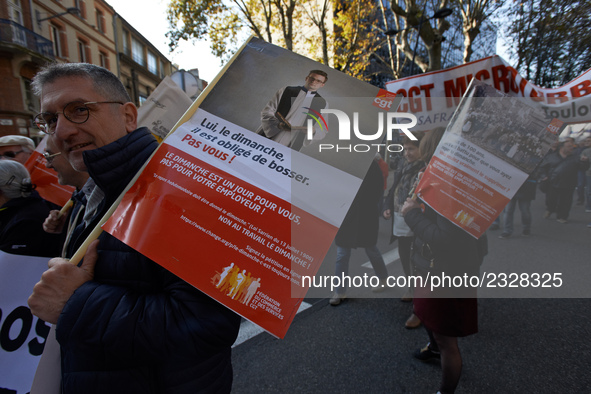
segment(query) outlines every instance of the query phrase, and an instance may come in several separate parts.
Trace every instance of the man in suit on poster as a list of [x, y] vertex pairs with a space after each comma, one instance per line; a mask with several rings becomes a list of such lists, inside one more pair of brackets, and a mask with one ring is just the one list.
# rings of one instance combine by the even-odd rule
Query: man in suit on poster
[[[310, 70], [303, 86], [288, 86], [277, 91], [274, 97], [270, 100], [261, 113], [261, 126], [256, 132], [284, 145], [299, 151], [302, 146], [310, 143], [306, 140], [307, 126], [307, 119], [312, 119], [307, 113], [318, 113], [327, 106], [326, 100], [319, 95], [318, 90], [324, 86], [328, 79], [327, 73], [320, 70]], [[313, 140], [323, 139], [327, 131], [315, 125]]]

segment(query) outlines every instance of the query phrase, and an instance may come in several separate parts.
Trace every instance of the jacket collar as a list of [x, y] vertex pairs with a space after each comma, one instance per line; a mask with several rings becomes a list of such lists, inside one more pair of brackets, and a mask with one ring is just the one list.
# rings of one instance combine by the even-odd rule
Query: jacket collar
[[148, 158], [158, 145], [157, 141], [146, 127], [142, 127], [111, 143], [100, 148], [84, 152], [83, 158], [88, 170], [90, 176], [98, 186], [108, 195], [115, 193], [118, 195], [125, 187]]

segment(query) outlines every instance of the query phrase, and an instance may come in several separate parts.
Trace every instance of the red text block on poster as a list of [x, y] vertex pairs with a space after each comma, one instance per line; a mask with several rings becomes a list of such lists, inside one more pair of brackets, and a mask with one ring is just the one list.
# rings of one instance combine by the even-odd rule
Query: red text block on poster
[[[165, 144], [159, 150], [120, 204], [114, 216], [119, 219], [107, 222], [105, 230], [209, 295], [278, 337], [284, 336], [307, 290], [301, 286], [301, 276], [313, 276], [317, 271], [337, 230], [334, 226], [286, 202], [176, 148]], [[161, 163], [178, 158], [189, 160], [194, 164], [192, 169], [161, 165]], [[306, 237], [292, 237], [293, 225]], [[144, 231], [129, 231], [130, 227], [147, 229]]]

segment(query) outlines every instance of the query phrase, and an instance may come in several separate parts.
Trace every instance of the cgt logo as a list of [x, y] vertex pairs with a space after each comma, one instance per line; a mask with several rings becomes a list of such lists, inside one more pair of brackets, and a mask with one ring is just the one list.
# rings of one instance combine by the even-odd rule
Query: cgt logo
[[547, 127], [546, 130], [548, 132], [555, 135], [558, 135], [564, 124], [561, 120], [554, 118]]
[[[401, 132], [416, 142], [417, 138], [408, 130], [417, 125], [417, 119], [415, 115], [410, 113], [388, 112], [384, 115], [383, 111], [378, 113], [378, 130], [372, 134], [363, 134], [359, 129], [359, 112], [353, 112], [353, 123], [345, 112], [335, 109], [322, 109], [320, 112], [314, 111], [318, 116], [313, 116], [309, 113], [320, 127], [325, 126], [328, 132], [327, 122], [322, 115], [332, 114], [336, 116], [338, 123], [338, 137], [339, 141], [350, 141], [352, 133], [358, 139], [364, 141], [382, 141], [385, 131], [387, 140], [393, 140], [393, 134], [395, 130], [397, 135]], [[344, 150], [359, 152], [365, 152], [371, 149], [371, 146], [381, 147], [386, 146], [387, 150], [391, 152], [400, 152], [402, 149], [401, 145], [397, 144], [388, 145], [384, 144], [352, 144], [343, 146], [331, 144], [319, 144], [319, 151], [336, 149], [337, 151]], [[307, 138], [312, 141], [314, 133], [314, 123], [313, 119], [308, 119], [307, 124]], [[406, 120], [408, 123], [399, 123], [400, 120]]]
[[391, 110], [392, 105], [398, 94], [382, 89], [380, 89], [377, 95], [372, 104], [372, 105], [377, 107], [383, 109]]

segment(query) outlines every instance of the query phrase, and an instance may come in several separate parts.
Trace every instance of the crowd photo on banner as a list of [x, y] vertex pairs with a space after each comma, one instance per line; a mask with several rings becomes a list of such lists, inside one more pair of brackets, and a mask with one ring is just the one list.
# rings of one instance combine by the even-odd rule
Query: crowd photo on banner
[[[272, 337], [275, 349], [294, 340], [288, 334], [297, 315], [313, 302], [329, 313], [342, 314], [334, 330], [346, 325], [344, 317], [357, 298], [381, 298], [404, 309], [398, 328], [405, 334], [422, 333], [408, 358], [439, 367], [414, 370], [417, 376], [435, 376], [430, 390], [439, 394], [462, 392], [473, 352], [463, 353], [464, 339], [479, 333], [483, 298], [589, 298], [591, 293], [578, 284], [591, 273], [589, 266], [545, 278], [535, 262], [515, 256], [514, 272], [528, 272], [527, 277], [515, 276], [522, 287], [482, 286], [484, 279], [503, 277], [502, 268], [486, 266], [495, 253], [491, 246], [535, 237], [540, 220], [554, 232], [576, 227], [579, 234], [591, 227], [591, 68], [560, 87], [536, 86], [497, 54], [445, 69], [413, 69], [426, 58], [414, 50], [409, 74], [371, 84], [328, 65], [251, 35], [226, 62], [222, 70], [195, 95], [188, 97], [185, 75], [159, 75], [157, 86], [138, 102], [136, 85], [146, 77], [135, 73], [126, 82], [109, 62], [51, 61], [32, 70], [26, 86], [39, 107], [25, 132], [0, 134], [0, 393], [32, 394], [129, 393], [208, 393], [259, 392], [260, 386], [236, 386], [235, 350], [251, 327]], [[303, 392], [277, 383], [266, 392]], [[135, 58], [139, 43], [125, 39], [131, 53], [120, 56]], [[366, 334], [371, 337], [373, 318], [367, 309]], [[544, 295], [539, 283], [551, 283], [555, 288]], [[384, 32], [391, 40], [406, 30]], [[479, 380], [478, 370], [469, 369], [470, 379]], [[335, 359], [334, 374], [345, 374]], [[544, 214], [533, 214], [539, 201]], [[70, 7], [60, 17], [73, 17]], [[57, 18], [51, 25], [59, 36]], [[415, 386], [400, 391], [417, 392]]]

